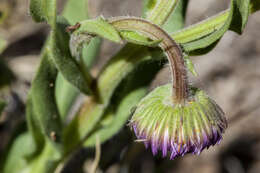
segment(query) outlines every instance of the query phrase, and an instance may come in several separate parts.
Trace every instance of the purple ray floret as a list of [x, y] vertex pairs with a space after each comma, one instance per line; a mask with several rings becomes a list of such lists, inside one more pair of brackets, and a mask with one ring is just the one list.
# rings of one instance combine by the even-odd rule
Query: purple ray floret
[[[130, 123], [131, 126], [138, 140], [144, 142], [146, 148], [151, 148], [153, 155], [161, 154], [164, 157], [169, 156], [170, 160], [179, 156], [183, 156], [188, 153], [199, 155], [204, 149], [219, 143], [221, 142], [223, 133], [227, 127], [227, 122], [224, 113], [218, 105], [211, 99], [201, 91], [197, 91], [192, 99], [184, 105], [173, 105], [167, 103], [169, 94], [158, 91], [160, 95], [159, 99], [153, 95], [148, 99], [146, 98], [141, 100], [140, 104], [135, 111]], [[165, 98], [161, 97], [165, 94]]]

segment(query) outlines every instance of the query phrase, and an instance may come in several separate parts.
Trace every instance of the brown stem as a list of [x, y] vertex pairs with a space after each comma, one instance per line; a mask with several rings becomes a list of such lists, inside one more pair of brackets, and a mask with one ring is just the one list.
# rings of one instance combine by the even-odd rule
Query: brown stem
[[142, 33], [146, 35], [153, 40], [162, 40], [162, 41], [159, 45], [164, 51], [166, 54], [170, 65], [172, 77], [173, 82], [175, 82], [175, 85], [173, 85], [173, 98], [175, 102], [182, 104], [184, 104], [188, 96], [188, 85], [186, 68], [185, 68], [183, 56], [182, 51], [179, 45], [162, 29], [158, 26], [150, 22], [140, 18], [132, 17], [118, 17], [120, 18], [115, 18], [109, 19], [109, 23], [113, 25], [117, 30], [121, 31], [126, 30], [130, 31], [134, 31]]

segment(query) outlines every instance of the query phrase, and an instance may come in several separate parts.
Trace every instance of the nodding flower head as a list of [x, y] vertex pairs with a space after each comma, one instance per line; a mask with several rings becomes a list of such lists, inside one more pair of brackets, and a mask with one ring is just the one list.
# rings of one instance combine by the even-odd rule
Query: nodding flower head
[[157, 88], [140, 101], [130, 121], [130, 125], [134, 131], [136, 136], [139, 140], [144, 141], [146, 148], [150, 146], [154, 155], [161, 151], [164, 158], [169, 154], [171, 159], [181, 156], [187, 153], [199, 154], [202, 150], [220, 142], [225, 129], [227, 128], [227, 122], [223, 112], [219, 106], [202, 91], [198, 89], [190, 89], [190, 95], [188, 100], [183, 104], [174, 103], [171, 92], [172, 92], [170, 83], [168, 84]]

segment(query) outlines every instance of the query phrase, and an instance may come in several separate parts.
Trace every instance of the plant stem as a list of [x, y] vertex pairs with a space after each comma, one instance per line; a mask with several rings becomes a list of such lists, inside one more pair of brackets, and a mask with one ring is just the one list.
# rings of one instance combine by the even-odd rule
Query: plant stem
[[120, 18], [115, 18], [109, 19], [109, 23], [113, 25], [116, 29], [120, 31], [124, 30], [133, 31], [139, 32], [146, 35], [153, 40], [162, 40], [162, 41], [159, 45], [163, 50], [166, 54], [169, 62], [172, 76], [172, 82], [175, 82], [175, 85], [173, 85], [172, 94], [172, 98], [173, 96], [174, 103], [184, 104], [188, 96], [188, 89], [187, 74], [184, 62], [182, 51], [179, 45], [162, 29], [158, 26], [150, 22], [140, 18], [132, 17], [118, 17]]

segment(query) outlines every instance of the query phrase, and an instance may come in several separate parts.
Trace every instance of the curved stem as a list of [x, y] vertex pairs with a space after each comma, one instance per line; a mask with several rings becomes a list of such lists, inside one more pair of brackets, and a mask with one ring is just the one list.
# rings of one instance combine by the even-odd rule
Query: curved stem
[[179, 45], [162, 29], [158, 26], [150, 22], [140, 18], [132, 17], [119, 17], [117, 18], [113, 18], [108, 20], [110, 24], [111, 24], [118, 30], [125, 30], [134, 31], [142, 33], [146, 35], [153, 40], [162, 40], [162, 41], [159, 45], [164, 51], [166, 54], [170, 65], [172, 77], [173, 82], [175, 82], [175, 85], [173, 85], [173, 93], [172, 91], [174, 101], [178, 103], [183, 104], [187, 98], [188, 96], [188, 89], [187, 74], [184, 62], [182, 51]]

